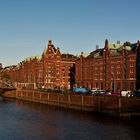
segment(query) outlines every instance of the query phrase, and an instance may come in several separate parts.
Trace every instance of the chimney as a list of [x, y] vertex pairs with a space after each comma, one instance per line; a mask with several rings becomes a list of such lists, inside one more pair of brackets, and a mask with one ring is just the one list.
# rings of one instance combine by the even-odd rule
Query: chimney
[[117, 44], [120, 44], [120, 41], [118, 39]]
[[96, 45], [96, 50], [100, 49], [99, 48], [99, 45]]
[[105, 43], [106, 48], [108, 45], [108, 40], [106, 38]]
[[48, 45], [52, 45], [52, 40], [49, 40], [48, 43]]

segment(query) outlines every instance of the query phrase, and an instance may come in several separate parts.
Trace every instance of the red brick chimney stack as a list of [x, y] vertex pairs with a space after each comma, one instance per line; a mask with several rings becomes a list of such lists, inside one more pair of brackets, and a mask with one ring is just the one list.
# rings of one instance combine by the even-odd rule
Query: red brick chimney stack
[[52, 45], [52, 40], [49, 40], [48, 43], [48, 45]]
[[108, 47], [108, 40], [106, 38], [105, 43], [105, 47]]

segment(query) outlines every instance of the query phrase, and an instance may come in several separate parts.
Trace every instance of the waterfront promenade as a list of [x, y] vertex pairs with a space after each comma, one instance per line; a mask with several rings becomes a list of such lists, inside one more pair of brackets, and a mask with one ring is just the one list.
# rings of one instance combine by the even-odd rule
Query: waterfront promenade
[[16, 91], [10, 91], [5, 93], [4, 96], [11, 97], [9, 98], [14, 98], [22, 100], [24, 100], [41, 103], [55, 106], [62, 107], [70, 109], [75, 109], [83, 111], [89, 111], [101, 113], [105, 113], [113, 115], [122, 116], [131, 116], [140, 115], [140, 99], [134, 98], [117, 97], [105, 96], [87, 96], [68, 94], [60, 94], [44, 92], [32, 90], [18, 90]]

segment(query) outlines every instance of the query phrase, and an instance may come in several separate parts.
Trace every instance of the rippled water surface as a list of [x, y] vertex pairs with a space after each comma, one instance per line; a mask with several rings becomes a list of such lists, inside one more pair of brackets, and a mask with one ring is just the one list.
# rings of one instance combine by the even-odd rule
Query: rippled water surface
[[0, 99], [0, 140], [139, 140], [140, 122], [139, 118], [132, 119], [126, 118], [128, 119], [122, 119], [108, 116], [93, 114], [94, 113], [83, 112], [54, 107], [36, 103], [21, 101], [12, 101], [4, 100]]

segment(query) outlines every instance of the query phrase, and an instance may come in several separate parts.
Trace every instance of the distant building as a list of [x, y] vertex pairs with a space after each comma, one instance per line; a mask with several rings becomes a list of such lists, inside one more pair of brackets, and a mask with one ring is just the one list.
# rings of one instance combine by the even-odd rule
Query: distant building
[[122, 90], [131, 90], [140, 89], [140, 45], [139, 40], [137, 43], [131, 44], [130, 42], [126, 42], [122, 45], [121, 46], [120, 42], [116, 44], [109, 44], [107, 39], [106, 39], [104, 48], [99, 49], [99, 48], [92, 52], [87, 56], [85, 57], [81, 54], [80, 58], [76, 61], [76, 78], [77, 86], [82, 87], [82, 86], [90, 88], [98, 88], [108, 90], [115, 92], [118, 92]]

